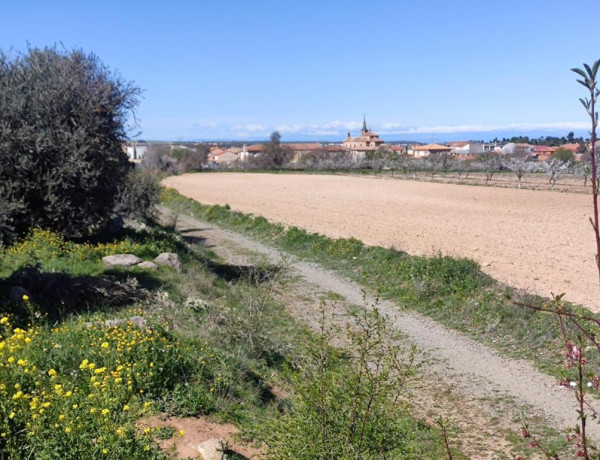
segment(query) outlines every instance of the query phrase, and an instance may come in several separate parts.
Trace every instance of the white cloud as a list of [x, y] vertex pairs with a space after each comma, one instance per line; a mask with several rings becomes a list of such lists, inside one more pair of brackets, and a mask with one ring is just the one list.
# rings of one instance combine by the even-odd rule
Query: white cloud
[[237, 125], [229, 126], [228, 130], [234, 135], [241, 135], [239, 136], [252, 135], [264, 134], [269, 132], [268, 128], [262, 125], [258, 124], [239, 124]]
[[[254, 139], [267, 138], [272, 131], [277, 130], [288, 140], [300, 139], [304, 136], [325, 137], [342, 140], [348, 131], [356, 135], [362, 126], [362, 121], [345, 121], [335, 120], [320, 124], [292, 124], [266, 125], [254, 123], [240, 124], [231, 124], [212, 120], [208, 121], [188, 120], [152, 120], [143, 124], [145, 129], [151, 131], [157, 131], [168, 126], [171, 133], [170, 138], [189, 138], [200, 137], [205, 138]], [[418, 126], [392, 122], [373, 124], [372, 129], [383, 136], [397, 135], [408, 136], [412, 135], [476, 133], [544, 131], [556, 132], [581, 131], [587, 132], [589, 128], [589, 122], [581, 121], [563, 121], [559, 122], [496, 124], [469, 124]]]
[[191, 127], [194, 129], [205, 131], [209, 131], [217, 129], [219, 127], [219, 123], [215, 121], [209, 121], [207, 122], [195, 122], [191, 123]]
[[384, 134], [447, 134], [477, 132], [512, 131], [553, 130], [585, 130], [589, 129], [589, 122], [550, 122], [548, 123], [518, 123], [502, 125], [478, 125], [474, 124], [456, 125], [442, 125], [434, 126], [412, 127], [391, 123], [384, 123], [379, 133]]
[[280, 125], [274, 129], [282, 134], [294, 133], [298, 133], [306, 130], [307, 127], [302, 125]]

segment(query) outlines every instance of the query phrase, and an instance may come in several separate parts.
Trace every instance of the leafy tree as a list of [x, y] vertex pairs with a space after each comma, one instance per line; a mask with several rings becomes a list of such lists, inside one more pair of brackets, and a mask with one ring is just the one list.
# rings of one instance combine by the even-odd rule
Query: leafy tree
[[183, 173], [196, 170], [201, 170], [207, 160], [209, 149], [207, 144], [198, 144], [192, 149], [182, 149], [175, 151], [173, 156], [177, 159], [178, 172]]
[[110, 70], [94, 55], [78, 51], [59, 51], [55, 48], [31, 48], [25, 53], [11, 56], [0, 51], [0, 242], [6, 243], [35, 226], [52, 229], [70, 237], [82, 236], [104, 224], [111, 216], [119, 188], [125, 180], [130, 166], [121, 146], [127, 138], [127, 118], [137, 105], [140, 89]]
[[263, 155], [263, 166], [270, 168], [274, 167], [278, 168], [290, 161], [292, 155], [290, 150], [281, 144], [281, 136], [278, 131], [274, 131], [270, 137], [270, 141], [265, 144], [265, 151]]
[[154, 205], [159, 202], [160, 188], [160, 184], [157, 177], [145, 171], [139, 171], [133, 170], [128, 174], [127, 179], [120, 187], [115, 206], [115, 211], [118, 215], [142, 221], [150, 220], [154, 215]]
[[159, 173], [164, 173], [173, 174], [178, 172], [177, 161], [171, 150], [170, 145], [166, 144], [153, 144], [149, 145], [141, 163], [142, 167], [147, 170]]
[[557, 159], [564, 162], [573, 162], [574, 160], [574, 155], [572, 151], [568, 149], [563, 148], [559, 148], [558, 150], [553, 153], [550, 157], [550, 158], [555, 159]]

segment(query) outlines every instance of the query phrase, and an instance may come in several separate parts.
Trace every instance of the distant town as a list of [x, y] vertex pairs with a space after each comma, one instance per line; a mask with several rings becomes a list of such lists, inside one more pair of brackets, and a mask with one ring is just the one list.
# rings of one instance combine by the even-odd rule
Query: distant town
[[[354, 136], [348, 131], [346, 138], [340, 142], [281, 142], [281, 146], [289, 153], [289, 163], [298, 163], [311, 156], [327, 157], [342, 156], [358, 161], [370, 156], [393, 155], [417, 158], [425, 158], [436, 155], [445, 155], [464, 160], [475, 160], [486, 154], [494, 154], [526, 158], [532, 161], [547, 161], [559, 152], [566, 152], [568, 160], [581, 163], [588, 148], [589, 139], [576, 138], [572, 132], [563, 137], [551, 137], [532, 139], [525, 137], [515, 137], [508, 139], [495, 139], [489, 142], [468, 140], [426, 144], [394, 142], [387, 143], [368, 127], [364, 118], [360, 135]], [[261, 142], [249, 144], [234, 141], [226, 142], [172, 142], [168, 143], [137, 141], [131, 141], [122, 147], [132, 162], [140, 162], [150, 146], [157, 144], [168, 145], [171, 150], [191, 149], [199, 144], [207, 146], [205, 166], [220, 167], [249, 162], [266, 153], [268, 142]]]

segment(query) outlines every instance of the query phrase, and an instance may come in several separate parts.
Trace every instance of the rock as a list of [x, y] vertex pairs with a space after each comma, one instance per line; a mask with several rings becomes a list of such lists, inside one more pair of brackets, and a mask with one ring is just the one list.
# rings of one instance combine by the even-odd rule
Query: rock
[[153, 270], [157, 270], [158, 268], [158, 266], [154, 263], [149, 261], [145, 261], [138, 264], [137, 267], [144, 269]]
[[27, 296], [28, 299], [29, 298], [31, 297], [29, 291], [26, 289], [20, 286], [14, 286], [9, 288], [9, 299], [14, 302], [23, 302], [25, 299], [22, 297]]
[[131, 322], [133, 326], [142, 329], [146, 327], [147, 323], [146, 319], [141, 316], [133, 316], [127, 319], [109, 319], [104, 322], [105, 327], [115, 327], [128, 323], [126, 322]]
[[227, 441], [223, 439], [211, 438], [197, 445], [197, 449], [199, 453], [202, 460], [224, 460], [228, 457], [225, 452], [228, 450], [228, 445]]
[[482, 262], [481, 265], [483, 267], [487, 267], [491, 266], [491, 262]]
[[121, 319], [109, 319], [104, 322], [105, 327], [115, 327], [120, 325], [123, 324], [124, 321]]
[[133, 316], [129, 318], [129, 321], [132, 322], [133, 326], [140, 328], [145, 328], [147, 323], [145, 318], [141, 316]]
[[156, 257], [154, 261], [159, 265], [169, 266], [173, 268], [178, 272], [182, 272], [183, 268], [180, 260], [178, 255], [174, 253], [161, 253]]
[[125, 218], [123, 219], [124, 225], [124, 227], [139, 231], [147, 230], [149, 228], [148, 227], [144, 222], [137, 220], [129, 218]]
[[123, 266], [128, 267], [139, 264], [144, 261], [142, 259], [132, 254], [116, 254], [112, 255], [106, 256], [102, 258], [104, 265], [109, 266]]

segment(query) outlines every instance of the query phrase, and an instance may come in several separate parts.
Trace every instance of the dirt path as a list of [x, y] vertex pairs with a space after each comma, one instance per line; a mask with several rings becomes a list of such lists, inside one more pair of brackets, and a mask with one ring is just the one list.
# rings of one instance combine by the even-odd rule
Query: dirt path
[[567, 292], [566, 298], [600, 312], [598, 277], [595, 267], [593, 237], [588, 218], [591, 214], [591, 198], [587, 195], [407, 181], [401, 180], [321, 175], [227, 173], [209, 174], [204, 173], [169, 177], [163, 183], [205, 204], [229, 204], [232, 209], [264, 216], [270, 220], [297, 226], [333, 237], [354, 237], [368, 244], [400, 249], [412, 254], [430, 255], [439, 251], [445, 254], [473, 259], [484, 265], [484, 270], [497, 279], [515, 287], [526, 289], [547, 297], [554, 293]]
[[[497, 452], [507, 452], [512, 443], [509, 432], [518, 430], [520, 417], [563, 430], [573, 426], [576, 421], [575, 400], [570, 390], [559, 387], [554, 379], [539, 372], [528, 362], [504, 358], [489, 348], [416, 313], [401, 311], [391, 301], [381, 301], [378, 307], [394, 321], [395, 325], [419, 351], [420, 356], [426, 359], [428, 364], [422, 368], [421, 379], [413, 389], [413, 413], [425, 418], [433, 419], [441, 414], [461, 431], [462, 449], [472, 459], [501, 458]], [[208, 223], [181, 216], [177, 222], [187, 237], [202, 237], [206, 244], [231, 263], [238, 263], [248, 259], [248, 253], [257, 254], [277, 263], [284, 257], [293, 273], [300, 279], [286, 296], [288, 309], [296, 318], [310, 325], [318, 315], [320, 295], [334, 293], [344, 298], [347, 305], [364, 306], [363, 293], [360, 286], [314, 264], [292, 259], [278, 251], [241, 235], [217, 228]], [[589, 426], [591, 437], [600, 441], [600, 425], [593, 424]], [[347, 315], [346, 311], [338, 311], [341, 316]], [[368, 304], [374, 299], [367, 299]]]

